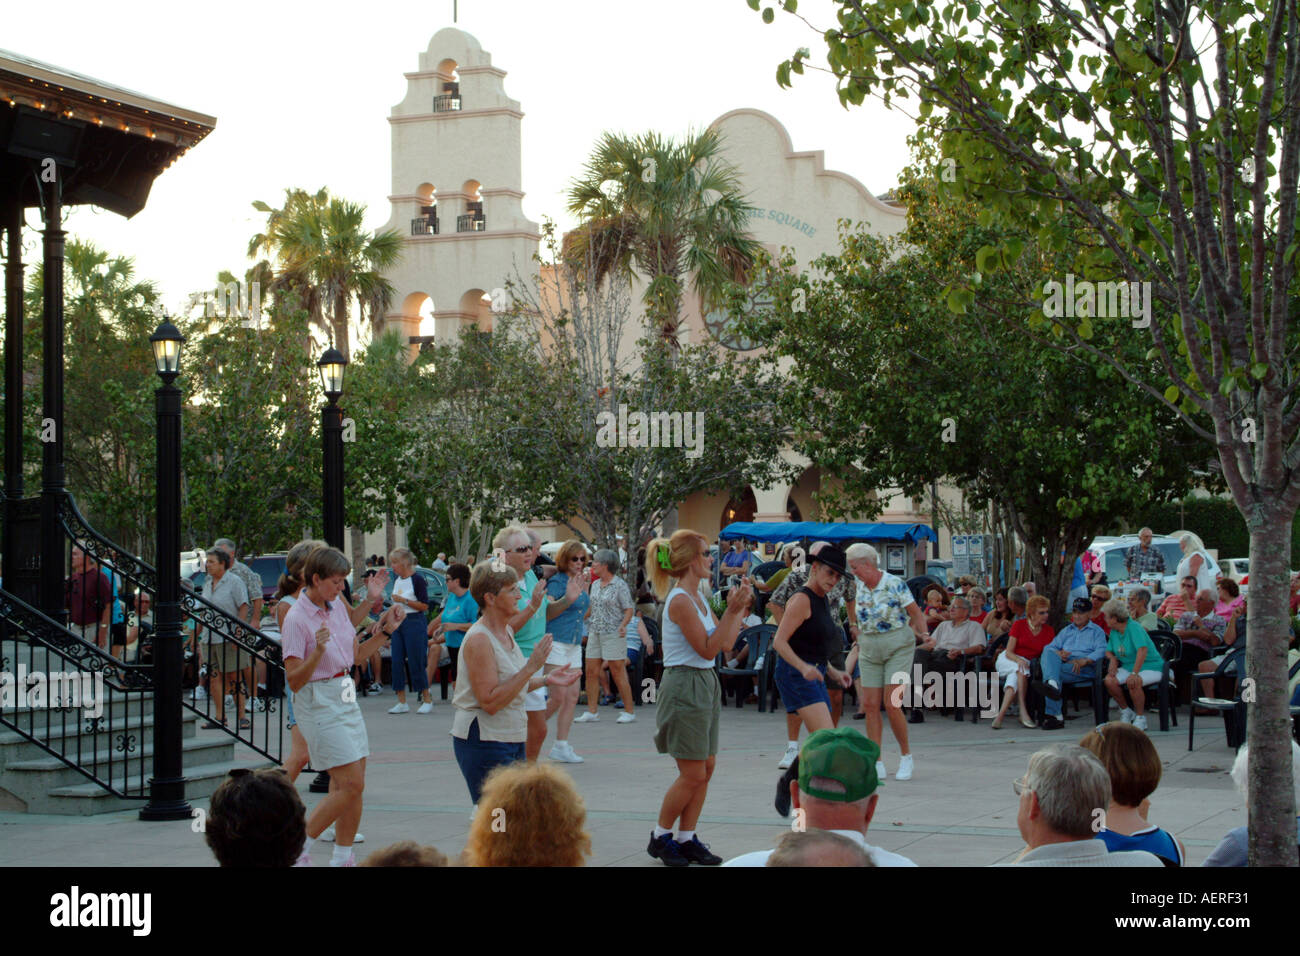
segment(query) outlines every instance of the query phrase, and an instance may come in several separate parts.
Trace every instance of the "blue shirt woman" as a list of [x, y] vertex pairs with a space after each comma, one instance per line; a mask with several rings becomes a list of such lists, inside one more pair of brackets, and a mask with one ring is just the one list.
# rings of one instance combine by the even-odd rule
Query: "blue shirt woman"
[[[582, 639], [583, 620], [590, 602], [589, 594], [584, 588], [571, 605], [558, 615], [547, 622], [547, 630], [552, 634], [554, 642], [568, 645], [580, 644]], [[547, 593], [551, 599], [557, 602], [562, 601], [565, 597], [570, 578], [566, 572], [561, 571], [553, 575], [547, 583]]]
[[467, 630], [446, 628], [447, 623], [473, 624], [479, 616], [479, 607], [468, 590], [462, 595], [457, 595], [449, 589], [441, 617], [448, 648], [460, 648]]

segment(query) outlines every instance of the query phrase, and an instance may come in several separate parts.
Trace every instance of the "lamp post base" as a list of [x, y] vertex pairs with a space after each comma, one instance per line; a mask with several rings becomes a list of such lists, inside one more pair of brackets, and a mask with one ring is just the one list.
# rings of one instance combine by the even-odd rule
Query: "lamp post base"
[[156, 795], [151, 797], [149, 804], [139, 811], [139, 819], [143, 821], [168, 821], [194, 818], [194, 810], [184, 796], [184, 778], [172, 780], [151, 780], [151, 790], [165, 792], [169, 791], [179, 795], [164, 797]]

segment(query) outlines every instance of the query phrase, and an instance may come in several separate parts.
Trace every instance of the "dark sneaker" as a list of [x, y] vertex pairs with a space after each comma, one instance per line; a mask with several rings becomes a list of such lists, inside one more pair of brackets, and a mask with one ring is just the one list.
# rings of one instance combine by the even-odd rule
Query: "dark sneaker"
[[1063, 729], [1065, 725], [1061, 718], [1049, 715], [1045, 717], [1040, 726], [1042, 730], [1056, 730]]
[[920, 708], [913, 708], [909, 713], [907, 717], [907, 722], [910, 724], [918, 724], [924, 722], [925, 718], [923, 710]]
[[681, 855], [691, 863], [710, 866], [717, 866], [723, 862], [722, 858], [710, 852], [707, 845], [703, 844], [699, 841], [698, 836], [694, 836], [689, 842], [677, 844]]
[[330, 780], [328, 772], [322, 770], [309, 786], [309, 792], [316, 793], [328, 793]]
[[1061, 691], [1053, 685], [1045, 681], [1037, 680], [1033, 680], [1032, 685], [1033, 689], [1045, 697], [1054, 700], [1060, 700], [1062, 696]]
[[796, 757], [792, 764], [778, 780], [774, 804], [778, 814], [784, 817], [788, 817], [791, 809], [791, 802], [790, 783], [798, 778], [798, 757]]
[[650, 856], [661, 860], [665, 865], [673, 867], [684, 867], [689, 865], [690, 861], [682, 853], [682, 847], [673, 838], [671, 833], [655, 838], [653, 832], [647, 850]]

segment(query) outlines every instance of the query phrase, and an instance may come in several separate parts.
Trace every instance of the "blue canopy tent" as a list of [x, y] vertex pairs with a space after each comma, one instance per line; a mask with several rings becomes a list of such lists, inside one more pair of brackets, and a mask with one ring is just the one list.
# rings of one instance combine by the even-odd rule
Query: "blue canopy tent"
[[783, 522], [733, 522], [721, 530], [719, 537], [724, 540], [741, 539], [763, 542], [785, 542], [805, 539], [838, 542], [860, 541], [875, 542], [901, 542], [914, 544], [921, 541], [939, 541], [934, 529], [922, 524]]

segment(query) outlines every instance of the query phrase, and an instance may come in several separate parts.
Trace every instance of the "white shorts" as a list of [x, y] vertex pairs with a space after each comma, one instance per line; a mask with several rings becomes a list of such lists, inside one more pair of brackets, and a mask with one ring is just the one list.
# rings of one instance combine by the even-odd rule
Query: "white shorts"
[[998, 655], [995, 661], [995, 668], [998, 675], [1003, 681], [1005, 688], [1016, 688], [1019, 674], [1028, 675], [1029, 669], [1026, 665], [1020, 664], [1007, 658], [1005, 650]]
[[525, 696], [525, 712], [545, 711], [547, 707], [547, 700], [545, 688], [527, 692]]
[[[1140, 676], [1144, 687], [1154, 684], [1159, 684], [1161, 677], [1161, 672], [1151, 671], [1141, 671]], [[1118, 668], [1116, 674], [1117, 680], [1121, 683], [1126, 682], [1132, 672], [1123, 668]]]
[[344, 684], [352, 685], [351, 679], [345, 676], [340, 678], [309, 682], [294, 695], [294, 708], [297, 724], [307, 742], [310, 761], [314, 767], [325, 770], [353, 763], [369, 755], [368, 740], [365, 723], [354, 695], [351, 700], [343, 700]]
[[557, 642], [553, 643], [546, 662], [547, 665], [571, 666], [581, 669], [583, 661], [583, 649], [581, 644], [569, 644]]

